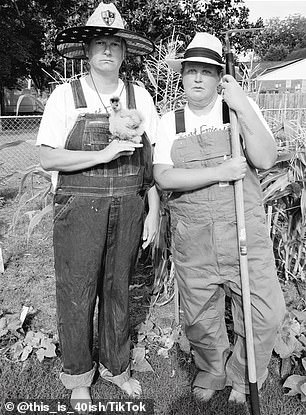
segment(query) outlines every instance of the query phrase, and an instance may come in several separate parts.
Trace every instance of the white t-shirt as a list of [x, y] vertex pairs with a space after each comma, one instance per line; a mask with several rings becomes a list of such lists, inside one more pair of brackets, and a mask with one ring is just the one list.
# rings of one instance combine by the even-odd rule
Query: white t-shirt
[[[117, 90], [110, 94], [100, 94], [100, 99], [96, 90], [89, 87], [84, 77], [80, 78], [87, 106], [87, 108], [75, 108], [72, 91], [70, 83], [65, 83], [57, 86], [48, 99], [40, 125], [37, 138], [36, 145], [46, 145], [55, 148], [64, 148], [66, 140], [79, 114], [86, 113], [105, 112], [102, 101], [109, 111], [110, 109], [110, 97], [119, 96], [123, 108], [126, 108], [126, 91], [123, 81], [119, 79]], [[159, 118], [151, 96], [146, 89], [136, 85], [134, 85], [135, 98], [137, 109], [144, 116], [144, 124], [145, 130], [152, 144], [156, 142]], [[52, 172], [52, 182], [55, 188], [57, 180], [57, 172]]]
[[[175, 123], [175, 111], [170, 111], [162, 116], [158, 129], [158, 139], [157, 139], [154, 151], [154, 164], [161, 164], [174, 165], [170, 155], [172, 146], [175, 139], [181, 136], [176, 134]], [[224, 128], [222, 109], [222, 98], [219, 94], [215, 103], [209, 114], [199, 116], [193, 113], [187, 103], [184, 109], [186, 133], [191, 133], [193, 132], [198, 134], [206, 129], [213, 128]], [[251, 99], [249, 98], [250, 103], [268, 130], [270, 131], [269, 127], [256, 103]]]

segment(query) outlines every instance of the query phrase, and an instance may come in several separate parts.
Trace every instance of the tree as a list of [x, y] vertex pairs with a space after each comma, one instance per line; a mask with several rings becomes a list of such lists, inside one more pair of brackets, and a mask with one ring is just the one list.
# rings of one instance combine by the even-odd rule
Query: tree
[[[0, 2], [0, 37], [2, 44], [0, 55], [0, 74], [1, 82], [0, 87], [15, 87], [21, 79], [30, 75], [36, 86], [41, 90], [46, 84], [46, 75], [42, 69], [52, 74], [56, 70], [63, 74], [63, 60], [54, 51], [54, 40], [57, 32], [67, 27], [84, 24], [89, 16], [101, 1], [99, 0], [8, 0]], [[223, 31], [237, 27], [249, 27], [248, 18], [248, 9], [238, 0], [162, 0], [113, 0], [126, 21], [128, 29], [144, 33], [155, 42], [170, 37], [175, 27], [184, 47], [188, 44], [196, 31], [207, 31], [218, 35], [224, 38]], [[140, 78], [142, 67], [142, 59], [129, 59], [129, 73], [136, 77]], [[235, 44], [238, 49], [244, 45], [242, 41]], [[105, 4], [111, 1], [104, 0]]]
[[283, 60], [292, 52], [299, 49], [306, 48], [306, 17], [299, 15], [293, 15], [284, 19], [274, 18], [268, 20], [263, 31], [258, 34], [255, 46], [255, 52], [264, 60], [270, 60], [279, 61]]
[[[162, 39], [170, 39], [174, 29], [182, 44], [181, 50], [184, 50], [187, 45], [191, 40], [196, 32], [201, 31], [206, 31], [216, 35], [224, 40], [225, 37], [224, 32], [229, 29], [246, 27], [250, 27], [248, 20], [249, 10], [238, 0], [183, 0], [179, 1], [175, 0], [166, 0], [162, 1], [158, 0], [124, 0], [122, 1], [114, 1], [122, 13], [129, 29], [141, 32], [146, 28], [145, 33], [156, 45]], [[143, 77], [142, 72], [142, 63], [135, 64], [129, 60], [129, 73], [136, 77]], [[236, 42], [236, 48], [238, 51], [242, 48], [249, 45], [249, 39], [244, 37], [242, 42]]]
[[39, 88], [43, 85], [43, 74], [41, 69], [43, 65], [43, 59], [45, 55], [44, 43], [46, 26], [44, 24], [48, 17], [53, 21], [63, 25], [66, 19], [62, 17], [66, 13], [59, 13], [62, 9], [69, 14], [69, 5], [75, 1], [65, 1], [65, 9], [63, 0], [53, 0], [49, 1], [45, 0], [36, 1], [20, 0], [8, 0], [0, 2], [0, 38], [1, 42], [0, 57], [0, 102], [2, 110], [3, 108], [3, 91], [4, 87], [12, 88], [18, 86], [21, 80], [30, 76]]
[[[224, 38], [223, 31], [237, 27], [249, 27], [248, 18], [248, 9], [242, 5], [239, 0], [168, 0], [130, 0], [114, 1], [104, 0], [105, 3], [114, 3], [120, 12], [128, 29], [142, 33], [149, 37], [154, 43], [158, 43], [161, 39], [170, 38], [175, 26], [175, 33], [179, 35], [182, 41], [182, 47], [186, 46], [197, 31], [208, 31]], [[101, 1], [99, 0], [74, 0], [64, 26], [67, 27], [84, 24], [90, 15]], [[58, 23], [50, 20], [46, 26], [45, 47], [46, 52], [43, 62], [51, 72], [55, 69], [61, 71], [62, 62], [54, 52], [53, 43], [57, 29], [59, 29]], [[129, 58], [127, 63], [129, 76], [133, 78], [142, 78], [143, 58]], [[243, 41], [237, 44], [239, 51], [243, 46]], [[123, 66], [123, 74], [128, 70]]]

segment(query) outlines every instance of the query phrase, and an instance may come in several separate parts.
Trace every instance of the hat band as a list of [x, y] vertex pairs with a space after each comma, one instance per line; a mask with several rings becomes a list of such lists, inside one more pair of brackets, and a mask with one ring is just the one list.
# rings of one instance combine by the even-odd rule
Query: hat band
[[187, 49], [184, 55], [184, 59], [191, 58], [201, 57], [204, 58], [208, 58], [217, 62], [221, 64], [222, 65], [223, 64], [221, 56], [216, 52], [210, 49], [201, 47], [195, 47], [197, 48], [193, 48]]

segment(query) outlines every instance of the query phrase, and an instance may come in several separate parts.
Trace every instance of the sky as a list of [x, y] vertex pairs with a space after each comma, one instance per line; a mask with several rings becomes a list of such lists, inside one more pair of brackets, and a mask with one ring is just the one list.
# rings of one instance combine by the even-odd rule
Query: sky
[[294, 0], [290, 1], [284, 0], [244, 0], [245, 5], [249, 8], [249, 21], [256, 22], [257, 18], [261, 17], [265, 20], [274, 17], [284, 18], [290, 15], [298, 13], [306, 17], [306, 0]]

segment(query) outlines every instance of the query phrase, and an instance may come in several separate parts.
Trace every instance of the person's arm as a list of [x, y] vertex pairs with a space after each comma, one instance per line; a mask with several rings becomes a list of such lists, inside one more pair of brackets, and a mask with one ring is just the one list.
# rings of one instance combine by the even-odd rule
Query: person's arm
[[226, 160], [220, 165], [213, 167], [188, 169], [180, 168], [174, 168], [173, 165], [159, 164], [154, 164], [154, 176], [157, 183], [161, 189], [168, 191], [179, 191], [181, 192], [195, 190], [220, 182], [232, 181], [241, 179], [245, 176], [247, 164], [245, 157], [239, 157]]
[[133, 153], [136, 147], [142, 147], [142, 144], [138, 144], [128, 141], [113, 140], [105, 149], [98, 151], [77, 151], [48, 147], [50, 146], [41, 145], [39, 154], [41, 166], [46, 170], [64, 171], [68, 172], [80, 170], [92, 167], [98, 164], [107, 163], [121, 156], [134, 154]]
[[275, 141], [271, 132], [267, 125], [253, 107], [244, 91], [233, 77], [229, 75], [225, 75], [222, 82], [223, 92], [223, 97], [231, 109], [232, 109], [236, 112], [238, 121], [243, 137], [248, 158], [253, 165], [255, 167], [259, 169], [270, 169], [274, 164], [277, 157], [277, 149]]
[[145, 220], [142, 239], [143, 239], [142, 249], [144, 249], [152, 242], [153, 242], [155, 238], [158, 231], [159, 222], [160, 202], [160, 198], [155, 185], [149, 189], [147, 194], [148, 200], [149, 210]]

